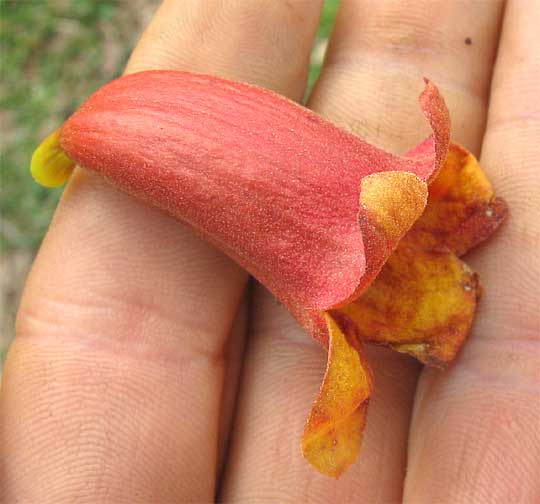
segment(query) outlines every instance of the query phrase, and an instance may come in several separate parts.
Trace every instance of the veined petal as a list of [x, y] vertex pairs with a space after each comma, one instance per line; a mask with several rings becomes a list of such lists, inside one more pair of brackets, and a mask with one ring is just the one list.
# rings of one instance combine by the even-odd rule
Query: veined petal
[[[413, 173], [389, 171], [369, 175], [361, 181], [359, 223], [365, 245], [365, 253], [366, 261], [365, 272], [359, 285], [350, 298], [341, 302], [339, 306], [346, 306], [366, 289], [377, 275], [400, 241], [425, 209], [428, 191], [427, 184]], [[324, 347], [328, 349], [328, 326], [320, 311], [307, 308], [299, 302], [287, 306], [307, 332]]]

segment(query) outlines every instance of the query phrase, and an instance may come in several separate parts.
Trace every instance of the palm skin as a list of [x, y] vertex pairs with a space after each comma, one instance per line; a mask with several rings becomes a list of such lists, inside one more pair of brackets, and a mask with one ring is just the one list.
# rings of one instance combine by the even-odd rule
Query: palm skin
[[[415, 361], [382, 349], [369, 349], [376, 382], [360, 459], [338, 482], [319, 475], [302, 459], [299, 446], [305, 416], [320, 384], [326, 355], [259, 285], [246, 292], [247, 276], [240, 268], [178, 223], [116, 191], [94, 176], [79, 170], [67, 188], [29, 278], [18, 319], [17, 336], [6, 361], [0, 404], [0, 502], [210, 502], [214, 500], [256, 502], [478, 502], [531, 503], [540, 499], [536, 472], [540, 461], [538, 259], [539, 128], [540, 4], [534, 0], [460, 2], [343, 0], [323, 71], [308, 105], [335, 123], [395, 152], [403, 152], [423, 137], [425, 125], [414, 101], [426, 74], [436, 83], [447, 100], [453, 120], [453, 139], [478, 154], [497, 192], [510, 203], [509, 223], [486, 245], [467, 259], [479, 272], [486, 290], [473, 333], [454, 365], [445, 372], [421, 369]], [[271, 88], [296, 100], [302, 100], [310, 51], [321, 8], [320, 1], [171, 1], [165, 1], [132, 55], [127, 71], [167, 68], [214, 74]]]

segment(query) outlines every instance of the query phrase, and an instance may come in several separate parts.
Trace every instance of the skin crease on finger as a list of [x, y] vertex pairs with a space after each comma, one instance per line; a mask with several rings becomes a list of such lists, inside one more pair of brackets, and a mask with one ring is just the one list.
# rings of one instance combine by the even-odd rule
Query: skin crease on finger
[[[229, 421], [240, 357], [237, 349], [227, 358], [229, 337], [247, 277], [237, 266], [177, 222], [110, 188], [104, 181], [82, 170], [76, 172], [67, 188], [29, 278], [19, 312], [17, 336], [7, 357], [0, 403], [0, 502], [209, 502], [214, 498], [218, 451], [225, 453], [223, 435]], [[280, 4], [269, 0], [208, 2], [175, 0], [164, 3], [130, 60], [128, 72], [158, 67], [211, 73], [272, 88], [296, 100], [302, 99], [311, 47], [319, 19], [318, 3]]]
[[[374, 371], [375, 389], [368, 409], [367, 424], [359, 460], [336, 482], [314, 472], [301, 457], [298, 446], [308, 406], [315, 397], [325, 365], [326, 354], [309, 342], [291, 318], [261, 287], [255, 295], [250, 336], [228, 467], [221, 496], [221, 500], [235, 502], [401, 502], [405, 472], [409, 423], [419, 366], [411, 359], [376, 348], [369, 348], [368, 360]], [[405, 10], [403, 2], [368, 2], [357, 0], [342, 3], [321, 77], [308, 105], [335, 123], [393, 152], [404, 152], [421, 139], [427, 128], [421, 118], [415, 99], [420, 90], [423, 74], [434, 79], [448, 103], [453, 123], [452, 138], [478, 153], [486, 121], [489, 86], [503, 9], [502, 2], [408, 2]], [[468, 36], [474, 39], [471, 45], [464, 42]]]
[[540, 295], [538, 287], [540, 275], [539, 176], [540, 99], [538, 84], [540, 77], [540, 4], [533, 0], [513, 0], [507, 4], [491, 94], [488, 125], [482, 149], [481, 161], [498, 193], [509, 201], [510, 219], [492, 243], [478, 250], [471, 258], [471, 263], [479, 272], [485, 286], [485, 294], [472, 338], [454, 367], [444, 377], [428, 372], [422, 377], [418, 390], [411, 436], [405, 501], [412, 504], [428, 502], [477, 503], [531, 503], [540, 501]]
[[[54, 338], [43, 337], [44, 344], [41, 348], [30, 341], [30, 347], [24, 348], [30, 338], [20, 339], [21, 343], [10, 353], [10, 365], [5, 390], [12, 391], [7, 400], [25, 414], [17, 416], [14, 412], [9, 416], [11, 429], [18, 428], [17, 422], [28, 427], [32, 422], [31, 417], [44, 419], [43, 424], [48, 426], [50, 432], [68, 432], [72, 442], [50, 444], [51, 436], [39, 436], [27, 429], [28, 445], [33, 442], [32, 451], [27, 451], [26, 458], [22, 457], [15, 461], [23, 470], [23, 475], [31, 484], [31, 490], [37, 493], [52, 482], [59, 482], [51, 499], [58, 502], [59, 496], [68, 500], [72, 491], [83, 492], [88, 489], [87, 480], [94, 482], [89, 491], [99, 490], [100, 494], [95, 493], [85, 501], [92, 502], [100, 498], [120, 502], [120, 494], [127, 501], [150, 499], [158, 502], [168, 498], [183, 501], [208, 501], [211, 489], [200, 483], [210, 478], [201, 478], [201, 474], [207, 476], [208, 471], [201, 470], [200, 464], [208, 463], [208, 452], [215, 460], [214, 450], [219, 441], [217, 437], [216, 418], [221, 405], [203, 397], [209, 390], [211, 394], [226, 387], [222, 379], [209, 376], [212, 372], [212, 365], [221, 361], [221, 349], [217, 350], [208, 337], [213, 332], [207, 327], [181, 342], [181, 346], [188, 342], [194, 346], [203, 343], [196, 353], [200, 359], [190, 359], [186, 362], [182, 361], [185, 349], [179, 350], [176, 341], [178, 332], [168, 326], [179, 322], [171, 316], [175, 307], [162, 313], [159, 299], [136, 298], [144, 310], [134, 311], [136, 320], [124, 317], [128, 330], [113, 326], [118, 334], [109, 334], [113, 340], [118, 336], [118, 347], [123, 350], [123, 344], [135, 343], [133, 355], [119, 363], [112, 359], [102, 359], [89, 364], [79, 357], [88, 349], [85, 343], [95, 343], [86, 341], [72, 354], [68, 351], [75, 347], [63, 345], [75, 334], [84, 334], [85, 328], [70, 326], [60, 316], [50, 324], [59, 329]], [[248, 397], [248, 401], [241, 401], [240, 413], [237, 417], [239, 432], [235, 433], [233, 444], [238, 439], [247, 446], [248, 455], [255, 454], [255, 459], [241, 459], [241, 455], [235, 459], [234, 445], [229, 471], [236, 470], [240, 471], [248, 465], [250, 471], [245, 471], [247, 484], [244, 489], [250, 484], [257, 486], [251, 495], [232, 492], [243, 486], [230, 482], [231, 493], [228, 497], [232, 500], [263, 501], [318, 501], [325, 502], [337, 500], [341, 502], [360, 498], [368, 502], [386, 502], [400, 499], [405, 454], [404, 417], [408, 419], [415, 376], [411, 372], [410, 361], [402, 358], [395, 360], [386, 353], [380, 352], [385, 358], [377, 359], [378, 352], [371, 352], [371, 359], [381, 368], [379, 383], [379, 407], [374, 399], [372, 406], [372, 419], [374, 423], [364, 445], [364, 466], [359, 463], [356, 470], [363, 472], [351, 473], [337, 483], [322, 479], [301, 461], [305, 465], [300, 466], [298, 462], [299, 449], [290, 434], [299, 439], [299, 434], [291, 424], [291, 418], [297, 418], [296, 410], [301, 408], [305, 402], [305, 391], [309, 392], [311, 399], [315, 394], [315, 383], [320, 382], [320, 376], [313, 373], [314, 364], [321, 355], [320, 350], [315, 356], [314, 347], [306, 343], [305, 352], [297, 353], [299, 344], [290, 345], [290, 340], [300, 336], [295, 327], [261, 290], [254, 313], [260, 318], [252, 326], [255, 340], [249, 350], [258, 352], [259, 356], [249, 362], [247, 376], [252, 369], [251, 381], [244, 379], [244, 392]], [[147, 250], [143, 245], [143, 255], [135, 260], [136, 275], [122, 287], [129, 292], [141, 277], [148, 277], [152, 280], [147, 287], [151, 285], [178, 257], [169, 251], [176, 251], [178, 244], [171, 236], [177, 236], [172, 232], [165, 232], [164, 242], [171, 238], [172, 244], [166, 248], [169, 252], [162, 260], [163, 272], [159, 266], [149, 271], [145, 259], [151, 257], [155, 242], [146, 243]], [[235, 311], [231, 307], [238, 298], [226, 296], [227, 276], [213, 270], [204, 281], [215, 283], [217, 278], [219, 300], [214, 306], [219, 314], [225, 312], [223, 327], [230, 328]], [[35, 466], [37, 455], [46, 452], [53, 468], [62, 469], [62, 458], [67, 452], [74, 471], [69, 471], [67, 476], [55, 478], [53, 473], [44, 474]], [[533, 422], [520, 401], [508, 401], [504, 404], [526, 413], [518, 421], [508, 413], [508, 439], [525, 431], [523, 426]], [[195, 302], [189, 305], [192, 317], [194, 311], [209, 323], [215, 311], [204, 304], [205, 298], [197, 292], [193, 296]], [[392, 80], [386, 83], [382, 77], [379, 81], [372, 79], [357, 98], [364, 97], [365, 102], [359, 99], [360, 112], [363, 104], [366, 110], [377, 114], [377, 106], [369, 107], [369, 86], [370, 82], [376, 90], [391, 85]], [[178, 463], [177, 455], [185, 453], [184, 446], [178, 445], [178, 438], [191, 431], [203, 434], [190, 446], [198, 448]], [[75, 411], [63, 418], [61, 409], [56, 408], [46, 409], [49, 405], [45, 399], [35, 400], [34, 410], [24, 409], [24, 404], [30, 404], [39, 393], [44, 391], [43, 396], [51, 398], [66, 406], [68, 412]], [[462, 126], [458, 125], [456, 135], [466, 143], [469, 136], [463, 132], [470, 131], [473, 139], [477, 129], [481, 130], [483, 123], [471, 126], [471, 122], [466, 121]], [[194, 388], [184, 401], [180, 400], [177, 393], [186, 385], [192, 371], [202, 384], [199, 389], [196, 382]], [[37, 390], [24, 380], [25, 375], [21, 372], [17, 375], [15, 369], [33, 370], [41, 381], [41, 390]], [[225, 270], [231, 269], [233, 282], [238, 272], [217, 253], [209, 253], [209, 264], [223, 262]], [[199, 401], [203, 402], [210, 417], [194, 416], [192, 411], [186, 412], [186, 403], [191, 407]], [[268, 395], [268, 391], [275, 388], [294, 405], [288, 409]], [[72, 375], [55, 373], [55, 361], [63, 361], [78, 371]], [[402, 145], [396, 141], [398, 133], [385, 137], [384, 133], [374, 131], [374, 137], [398, 148]], [[87, 416], [103, 398], [107, 399], [100, 411], [103, 415], [94, 422], [88, 422]], [[69, 263], [74, 248], [67, 247], [56, 261], [63, 266], [62, 259]], [[99, 322], [112, 320], [111, 311], [101, 310], [99, 319], [92, 320], [99, 329]], [[115, 268], [123, 266], [121, 260], [105, 267], [108, 278], [114, 276]], [[167, 279], [165, 291], [172, 296], [177, 286], [171, 279]], [[344, 126], [351, 122], [343, 111], [335, 113], [336, 121], [343, 120]], [[255, 399], [267, 403], [250, 405], [250, 391], [248, 387], [253, 387]], [[164, 334], [164, 338], [157, 343], [158, 352], [153, 354], [155, 333]], [[149, 240], [144, 231], [150, 232], [155, 221], [141, 230], [141, 241]], [[322, 104], [325, 100], [324, 79], [317, 92]], [[50, 271], [43, 278], [54, 285], [58, 281]], [[0, 435], [0, 439], [6, 438], [13, 448], [17, 443], [17, 438]], [[485, 48], [481, 53], [485, 58], [479, 66], [486, 69], [491, 59], [485, 57]], [[432, 490], [427, 488], [424, 501], [430, 502], [434, 494]], [[399, 91], [399, 102], [404, 101], [410, 89]], [[167, 367], [171, 361], [175, 364], [181, 363], [181, 372], [175, 374], [176, 368]], [[223, 347], [228, 331], [222, 331], [219, 346]], [[124, 428], [118, 434], [111, 430], [111, 425], [120, 425]], [[81, 460], [89, 462], [84, 468], [86, 472], [77, 471]], [[272, 338], [273, 345], [265, 347], [260, 341]], [[475, 394], [471, 394], [470, 403], [482, 403]], [[205, 248], [201, 242], [201, 248], [195, 247], [195, 256], [204, 252]], [[486, 17], [481, 15], [477, 18], [485, 30]], [[479, 111], [472, 105], [468, 113], [473, 117]], [[518, 235], [526, 235], [528, 240], [537, 235], [522, 231]], [[426, 6], [420, 4], [416, 15], [420, 17]], [[104, 457], [103, 446], [110, 448], [110, 457]], [[326, 78], [331, 90], [332, 75], [328, 71]], [[406, 73], [409, 77], [412, 89], [414, 72]], [[48, 292], [45, 288], [37, 293], [45, 298]], [[522, 360], [524, 371], [530, 370], [527, 361]], [[125, 422], [128, 415], [136, 418], [136, 422]], [[255, 438], [250, 436], [249, 427], [255, 427]], [[83, 232], [75, 236], [83, 241], [87, 238]], [[446, 89], [450, 95], [453, 86], [447, 82]], [[80, 223], [74, 218], [70, 224], [73, 228]], [[153, 361], [157, 354], [166, 355], [168, 359], [159, 358]], [[362, 127], [354, 124], [350, 127], [361, 132]], [[43, 319], [35, 317], [31, 322], [43, 323]], [[11, 462], [6, 474], [11, 475], [13, 466]], [[445, 460], [449, 464], [461, 458], [454, 456], [452, 460]], [[91, 236], [92, 226], [83, 227]], [[400, 120], [394, 113], [393, 121], [399, 124]], [[190, 234], [186, 233], [181, 240], [189, 240]], [[271, 435], [278, 430], [278, 441]], [[211, 387], [203, 391], [203, 387], [210, 382]], [[250, 415], [254, 410], [258, 417], [254, 419]], [[147, 307], [153, 308], [157, 305], [161, 309], [153, 311]], [[272, 368], [277, 361], [282, 368]], [[370, 469], [365, 465], [375, 459]], [[531, 467], [530, 462], [524, 457], [527, 467]], [[411, 120], [403, 115], [403, 123]], [[124, 484], [124, 488], [118, 488], [117, 482]], [[163, 225], [166, 229], [169, 221], [165, 220]], [[193, 264], [183, 257], [189, 267]], [[200, 492], [193, 499], [193, 491]], [[201, 266], [196, 262], [195, 272]], [[45, 306], [54, 307], [54, 301]], [[533, 334], [528, 328], [524, 334]], [[469, 140], [471, 145], [476, 146], [474, 140]], [[97, 290], [96, 300], [102, 292]], [[270, 77], [270, 73], [262, 72], [265, 76]], [[194, 293], [182, 293], [188, 297]], [[98, 188], [107, 195], [106, 189]], [[124, 250], [119, 246], [121, 257]], [[30, 318], [35, 314], [29, 310]], [[157, 445], [161, 449], [152, 451]], [[435, 474], [431, 482], [440, 475]], [[307, 337], [301, 334], [303, 342]], [[445, 395], [441, 393], [440, 398], [445, 399]], [[305, 413], [299, 416], [303, 421]], [[316, 100], [316, 96], [312, 101], [313, 107]], [[469, 110], [463, 105], [462, 111]], [[488, 81], [490, 71], [486, 71]], [[289, 352], [293, 346], [295, 353]], [[472, 434], [480, 434], [478, 429]], [[118, 228], [125, 223], [120, 221]], [[461, 103], [463, 97], [455, 102]], [[330, 118], [333, 112], [327, 112]], [[485, 401], [487, 411], [489, 403]], [[532, 324], [524, 327], [533, 328]], [[145, 408], [140, 409], [141, 402]], [[408, 68], [407, 62], [403, 67]]]

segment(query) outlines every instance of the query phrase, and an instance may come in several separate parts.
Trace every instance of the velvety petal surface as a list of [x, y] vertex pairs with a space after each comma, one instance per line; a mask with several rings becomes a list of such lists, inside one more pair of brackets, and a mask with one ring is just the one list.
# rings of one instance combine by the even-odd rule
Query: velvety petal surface
[[[363, 237], [364, 227], [375, 228], [381, 223], [372, 222], [361, 206], [363, 179], [374, 174], [391, 171], [411, 172], [425, 181], [437, 172], [444, 160], [449, 140], [448, 112], [437, 89], [428, 81], [419, 101], [434, 131], [433, 137], [414, 153], [404, 157], [392, 155], [336, 127], [316, 114], [268, 90], [219, 78], [180, 72], [152, 71], [125, 76], [101, 88], [64, 124], [60, 131], [60, 144], [69, 157], [82, 166], [99, 172], [119, 188], [163, 209], [186, 222], [242, 265], [273, 292], [282, 302], [319, 310], [342, 303], [356, 293], [370, 264], [383, 265], [388, 252], [371, 243], [370, 236]], [[397, 184], [394, 190], [379, 194], [385, 200], [396, 197], [395, 207], [403, 199]]]
[[[492, 234], [506, 217], [507, 207], [503, 200], [495, 197], [492, 188], [474, 156], [464, 148], [451, 144], [444, 166], [430, 183], [428, 204], [425, 209], [421, 201], [421, 186], [403, 174], [388, 172], [367, 177], [363, 181], [361, 197], [362, 208], [370, 217], [364, 221], [360, 220], [365, 241], [378, 249], [378, 254], [365, 254], [372, 262], [367, 262], [365, 278], [367, 289], [351, 301], [326, 313], [296, 310], [297, 318], [314, 337], [329, 347], [328, 366], [322, 387], [308, 420], [303, 439], [303, 450], [308, 461], [324, 474], [337, 477], [353, 462], [359, 452], [371, 386], [367, 364], [363, 362], [360, 341], [384, 345], [413, 356], [427, 365], [443, 367], [453, 360], [471, 330], [477, 302], [481, 292], [478, 277], [457, 255], [462, 254]], [[402, 201], [387, 195], [394, 190], [399, 191]], [[386, 262], [373, 262], [373, 258], [388, 257]], [[420, 152], [427, 146], [422, 143], [415, 151]], [[415, 223], [403, 237], [411, 220]]]

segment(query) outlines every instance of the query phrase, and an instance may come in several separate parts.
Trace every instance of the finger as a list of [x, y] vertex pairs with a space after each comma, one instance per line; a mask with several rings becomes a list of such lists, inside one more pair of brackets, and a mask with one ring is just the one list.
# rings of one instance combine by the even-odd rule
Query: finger
[[[255, 299], [257, 319], [252, 329], [243, 376], [237, 427], [233, 435], [232, 464], [224, 495], [226, 499], [250, 501], [260, 494], [270, 501], [287, 500], [294, 502], [342, 502], [358, 499], [367, 502], [393, 502], [400, 501], [405, 468], [408, 426], [418, 367], [414, 361], [380, 349], [371, 349], [369, 359], [374, 368], [375, 392], [369, 403], [367, 425], [359, 461], [336, 483], [315, 473], [301, 457], [299, 444], [306, 415], [320, 385], [326, 358], [323, 351], [307, 339], [288, 315], [267, 295], [259, 292]], [[422, 75], [428, 76], [439, 86], [449, 105], [454, 121], [453, 137], [472, 148], [478, 149], [484, 125], [491, 62], [497, 39], [501, 4], [493, 2], [408, 2], [356, 1], [343, 2], [321, 78], [314, 91], [310, 105], [334, 122], [395, 152], [403, 152], [422, 139], [428, 128], [424, 123], [416, 99], [422, 86]], [[474, 37], [471, 45], [464, 43], [468, 36]]]
[[492, 87], [488, 126], [482, 149], [482, 163], [499, 194], [508, 200], [510, 211], [509, 221], [493, 241], [476, 253], [472, 259], [485, 287], [473, 336], [455, 367], [446, 375], [428, 373], [422, 377], [417, 396], [410, 444], [409, 469], [406, 487], [406, 501], [411, 503], [436, 502], [488, 502], [492, 503], [537, 502], [540, 498], [538, 471], [540, 463], [540, 294], [538, 289], [540, 234], [539, 220], [540, 162], [540, 98], [538, 87], [540, 76], [540, 32], [540, 4], [533, 0], [516, 0], [507, 5]]
[[[18, 334], [6, 362], [0, 417], [0, 447], [3, 466], [1, 500], [44, 501], [133, 502], [209, 501], [213, 498], [221, 416], [224, 430], [232, 396], [223, 392], [235, 384], [234, 367], [227, 369], [226, 345], [246, 278], [239, 268], [176, 222], [114, 190], [98, 178], [80, 170], [67, 188], [29, 279], [19, 315]], [[130, 62], [130, 71], [162, 67], [220, 74], [272, 87], [298, 100], [302, 97], [308, 57], [319, 14], [312, 5], [239, 0], [225, 2], [165, 1]]]
[[321, 0], [311, 2], [276, 2], [272, 0], [257, 0], [250, 2], [223, 0], [189, 1], [169, 0], [163, 3], [156, 20], [149, 26], [133, 53], [127, 68], [130, 73], [147, 69], [184, 69], [194, 72], [209, 73], [234, 80], [247, 82], [268, 88], [297, 100], [302, 98], [305, 89], [310, 53], [320, 13]]

